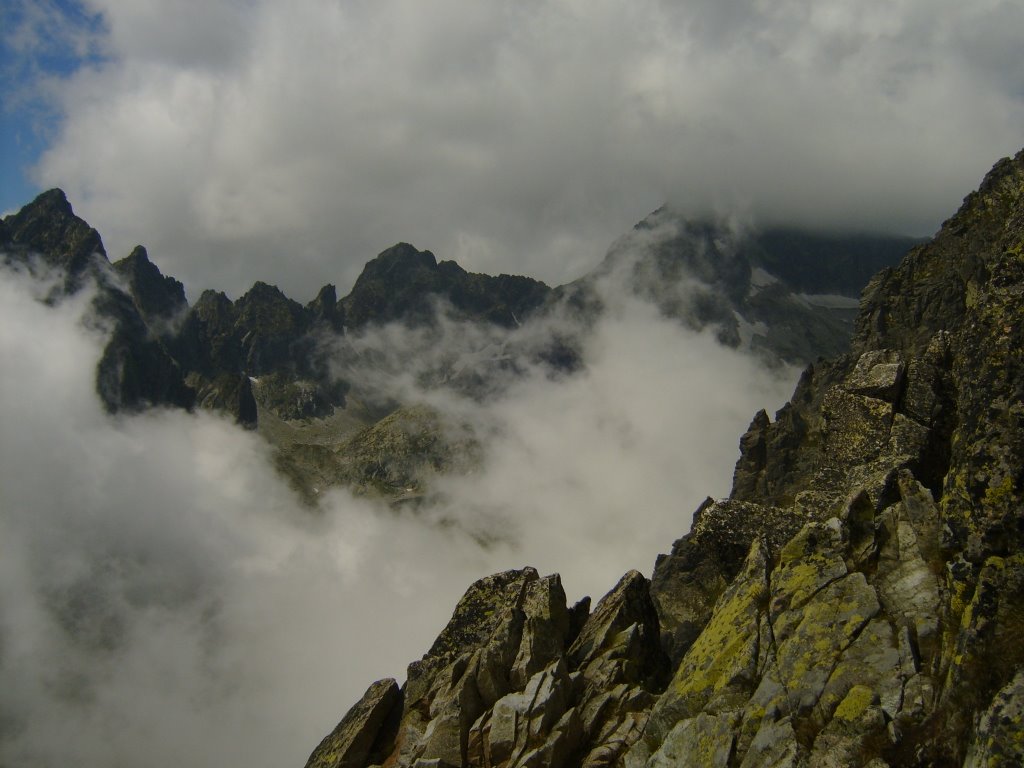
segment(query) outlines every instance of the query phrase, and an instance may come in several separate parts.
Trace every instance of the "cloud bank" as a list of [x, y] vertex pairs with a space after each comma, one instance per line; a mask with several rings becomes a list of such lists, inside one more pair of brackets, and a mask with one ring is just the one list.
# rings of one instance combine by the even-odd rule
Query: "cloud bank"
[[[79, 325], [84, 299], [50, 309], [32, 299], [26, 283], [5, 274], [0, 282], [0, 352], [5, 362], [0, 382], [0, 411], [5, 426], [0, 446], [0, 692], [0, 762], [12, 765], [297, 765], [374, 677], [404, 674], [404, 663], [424, 652], [468, 581], [486, 569], [485, 558], [459, 535], [397, 519], [339, 493], [318, 518], [302, 511], [271, 468], [266, 446], [254, 436], [210, 415], [161, 412], [114, 420], [104, 414], [93, 392], [94, 364], [103, 340]], [[427, 567], [436, 556], [445, 567]]]
[[686, 212], [735, 211], [758, 220], [930, 234], [995, 160], [1024, 145], [1024, 65], [1018, 51], [1024, 8], [1013, 0], [966, 4], [945, 0], [790, 2], [713, 2], [540, 0], [480, 4], [467, 0], [351, 2], [303, 0], [285, 5], [264, 0], [212, 0], [187, 9], [169, 0], [82, 0], [80, 6], [103, 20], [86, 47], [99, 52], [72, 76], [46, 84], [63, 121], [34, 173], [40, 186], [62, 185], [82, 214], [103, 232], [115, 257], [144, 242], [165, 271], [184, 279], [192, 297], [211, 285], [238, 295], [258, 278], [306, 301], [325, 282], [350, 285], [364, 261], [401, 239], [479, 271], [526, 273], [555, 284], [580, 276], [620, 232], [667, 200]]
[[301, 506], [273, 470], [269, 449], [256, 435], [209, 415], [159, 411], [116, 418], [104, 414], [93, 392], [94, 364], [104, 339], [81, 324], [88, 297], [48, 307], [35, 300], [45, 289], [5, 271], [0, 274], [0, 420], [0, 635], [0, 762], [7, 764], [110, 766], [299, 765], [371, 681], [384, 676], [404, 677], [404, 665], [425, 652], [471, 580], [500, 569], [533, 565], [545, 572], [561, 571], [569, 598], [603, 595], [629, 567], [650, 571], [655, 556], [689, 528], [691, 512], [706, 494], [726, 494], [739, 435], [755, 409], [780, 405], [793, 381], [765, 375], [754, 361], [663, 318], [632, 298], [619, 298], [583, 341], [584, 372], [554, 379], [539, 368], [527, 368], [486, 403], [395, 379], [402, 396], [418, 396], [471, 424], [484, 443], [483, 462], [474, 473], [443, 478], [437, 487], [443, 502], [418, 510], [389, 510], [334, 490], [316, 514]]

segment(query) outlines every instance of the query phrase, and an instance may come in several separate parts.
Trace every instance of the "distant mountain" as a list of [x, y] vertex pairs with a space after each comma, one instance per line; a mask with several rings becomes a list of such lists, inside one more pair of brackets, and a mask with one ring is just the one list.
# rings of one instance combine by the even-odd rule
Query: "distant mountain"
[[[111, 265], [98, 232], [76, 216], [62, 191], [52, 189], [0, 223], [0, 249], [10, 263], [62, 272], [57, 294], [75, 293], [91, 281], [98, 287], [93, 307], [114, 329], [97, 371], [97, 390], [107, 410], [139, 410], [150, 406], [197, 407], [226, 412], [246, 427], [257, 429], [278, 448], [280, 466], [307, 500], [334, 483], [398, 498], [420, 484], [416, 472], [432, 473], [453, 463], [419, 456], [408, 441], [387, 441], [395, 452], [385, 463], [402, 471], [358, 467], [358, 434], [400, 409], [413, 406], [366, 379], [368, 370], [382, 376], [414, 372], [421, 388], [446, 388], [477, 399], [490, 398], [520, 372], [539, 365], [557, 374], [570, 373], [581, 365], [581, 345], [611, 296], [626, 294], [655, 304], [664, 315], [698, 331], [709, 326], [723, 344], [757, 351], [768, 362], [805, 363], [846, 348], [860, 285], [878, 264], [893, 264], [911, 242], [905, 238], [844, 237], [779, 230], [737, 234], [721, 223], [687, 221], [665, 209], [654, 212], [614, 245], [597, 270], [556, 290], [528, 277], [474, 274], [403, 242], [370, 259], [348, 294], [339, 299], [334, 285], [325, 285], [306, 306], [291, 299], [274, 286], [259, 281], [236, 301], [217, 291], [206, 289], [190, 307], [180, 281], [162, 274], [142, 245]], [[396, 349], [374, 332], [390, 323], [407, 328], [417, 341], [407, 349]], [[396, 417], [365, 435], [393, 433], [396, 424], [431, 422]], [[464, 453], [463, 448], [445, 444], [438, 430], [437, 456]]]
[[[835, 358], [808, 366], [790, 401], [773, 419], [759, 412], [743, 437], [730, 498], [706, 501], [695, 513], [692, 529], [658, 559], [650, 580], [632, 570], [592, 609], [589, 597], [570, 607], [558, 574], [543, 577], [532, 567], [498, 573], [470, 585], [444, 629], [421, 659], [411, 663], [403, 686], [391, 679], [376, 681], [313, 751], [306, 768], [353, 766], [526, 768], [710, 766], [725, 768], [1024, 766], [1024, 322], [1024, 155], [999, 161], [932, 241], [911, 250], [899, 265], [880, 270], [864, 292], [852, 347]], [[645, 289], [648, 266], [659, 276], [684, 260], [702, 275], [701, 286], [722, 284], [706, 315], [682, 315], [686, 322], [727, 324], [749, 299], [743, 276], [765, 265], [737, 257], [722, 267], [724, 249], [709, 231], [685, 226], [682, 244], [646, 248], [626, 266]], [[808, 290], [842, 290], [832, 278], [799, 283]]]
[[723, 344], [758, 351], [766, 360], [802, 364], [846, 351], [862, 288], [878, 269], [896, 264], [910, 248], [921, 241], [910, 237], [823, 234], [793, 229], [737, 230], [724, 221], [690, 220], [662, 207], [644, 219], [613, 245], [602, 263], [592, 273], [560, 289], [570, 300], [599, 312], [601, 303], [590, 298], [600, 280], [614, 280], [696, 331], [710, 326]]
[[383, 252], [367, 263], [349, 295], [338, 302], [347, 326], [355, 330], [374, 323], [401, 322], [409, 324], [431, 323], [435, 315], [437, 299], [443, 299], [458, 319], [491, 323], [510, 328], [526, 319], [548, 299], [550, 290], [545, 284], [527, 277], [504, 275], [498, 277], [469, 273], [453, 261], [438, 262], [430, 251], [419, 251], [409, 244], [400, 243]]
[[[123, 285], [107, 259], [99, 234], [76, 216], [62, 191], [52, 190], [42, 194], [19, 212], [4, 218], [0, 224], [0, 252], [6, 262], [18, 264], [37, 274], [54, 273], [61, 281], [53, 290], [51, 300], [77, 292], [91, 282], [97, 287], [93, 305], [98, 317], [111, 325], [111, 335], [97, 367], [96, 386], [102, 402], [109, 411], [136, 410], [155, 404], [191, 408], [195, 402], [194, 391], [184, 383], [184, 372], [158, 333], [154, 333], [139, 307], [152, 300], [144, 290], [138, 299]], [[136, 250], [134, 261], [145, 257], [145, 252]]]

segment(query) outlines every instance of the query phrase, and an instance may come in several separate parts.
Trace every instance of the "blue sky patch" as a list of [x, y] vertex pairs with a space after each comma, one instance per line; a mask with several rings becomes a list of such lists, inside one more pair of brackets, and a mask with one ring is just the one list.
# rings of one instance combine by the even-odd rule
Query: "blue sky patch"
[[31, 177], [34, 166], [60, 130], [62, 115], [57, 105], [48, 93], [47, 84], [68, 79], [83, 67], [102, 64], [104, 58], [101, 46], [106, 30], [102, 16], [90, 12], [83, 3], [66, 0], [8, 0], [0, 6], [0, 145], [0, 214], [19, 208], [41, 191]]

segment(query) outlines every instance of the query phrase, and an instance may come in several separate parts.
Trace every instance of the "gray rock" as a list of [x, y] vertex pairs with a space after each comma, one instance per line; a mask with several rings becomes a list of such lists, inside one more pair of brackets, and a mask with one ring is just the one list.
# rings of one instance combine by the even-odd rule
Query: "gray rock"
[[566, 598], [559, 576], [555, 574], [528, 584], [520, 608], [526, 616], [520, 646], [510, 672], [510, 683], [513, 689], [522, 688], [536, 672], [546, 667], [564, 653], [570, 629], [570, 618], [566, 603]]
[[979, 768], [991, 766], [1024, 766], [1024, 670], [1020, 670], [1009, 683], [1000, 690], [993, 699], [991, 704], [981, 715], [978, 720], [975, 739], [968, 752], [963, 768]]
[[647, 768], [728, 768], [733, 747], [734, 733], [738, 717], [730, 714], [710, 715], [702, 713], [695, 717], [680, 721], [671, 730], [659, 748], [646, 763]]
[[305, 768], [360, 768], [367, 763], [386, 722], [393, 712], [400, 708], [402, 697], [396, 681], [392, 679], [385, 679], [372, 684], [357, 704], [350, 710], [336, 727], [311, 754]]
[[567, 656], [572, 669], [578, 669], [621, 641], [620, 632], [636, 625], [636, 638], [643, 649], [638, 653], [640, 666], [636, 670], [637, 680], [655, 688], [662, 683], [667, 670], [667, 660], [660, 647], [660, 628], [656, 610], [650, 596], [648, 580], [635, 570], [624, 575], [615, 588], [600, 601], [568, 651]]
[[568, 708], [571, 686], [564, 661], [559, 660], [533, 676], [522, 692], [508, 694], [494, 704], [490, 717], [488, 743], [486, 752], [492, 765], [510, 764], [515, 765], [529, 752], [544, 744]]
[[893, 350], [869, 350], [860, 356], [853, 371], [847, 378], [844, 384], [845, 389], [850, 393], [895, 402], [899, 394], [905, 371], [905, 364], [899, 353]]
[[754, 738], [741, 763], [739, 768], [795, 768], [800, 764], [798, 760], [799, 752], [795, 734], [790, 719], [786, 717], [776, 721], [764, 721]]
[[878, 704], [888, 719], [894, 718], [902, 705], [903, 681], [900, 654], [891, 626], [886, 620], [876, 618], [871, 621], [842, 655], [831, 673], [815, 708], [815, 719], [819, 728], [832, 720], [836, 710], [855, 687], [870, 696], [872, 701]]
[[918, 647], [929, 659], [936, 649], [940, 600], [938, 577], [922, 556], [915, 527], [903, 502], [884, 512], [879, 521], [884, 532], [884, 543], [880, 548], [876, 572], [873, 581], [881, 601], [889, 615], [913, 628]]
[[851, 393], [837, 386], [825, 395], [823, 410], [823, 450], [830, 463], [838, 468], [867, 462], [878, 457], [887, 447], [894, 415], [893, 404], [884, 400]]
[[469, 587], [455, 608], [452, 617], [422, 659], [409, 665], [407, 681], [405, 689], [407, 708], [429, 694], [434, 677], [439, 671], [469, 650], [482, 646], [508, 616], [508, 612], [518, 608], [528, 583], [538, 580], [539, 576], [534, 568], [526, 568], [521, 570], [511, 570], [482, 578]]

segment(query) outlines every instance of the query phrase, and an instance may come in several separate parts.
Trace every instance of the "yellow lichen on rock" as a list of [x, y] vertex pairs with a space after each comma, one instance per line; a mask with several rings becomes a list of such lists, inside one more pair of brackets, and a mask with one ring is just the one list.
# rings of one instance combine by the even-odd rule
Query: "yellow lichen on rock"
[[849, 722], [853, 722], [860, 718], [869, 706], [875, 702], [876, 696], [871, 688], [861, 685], [854, 685], [841, 702], [834, 713], [834, 718]]

